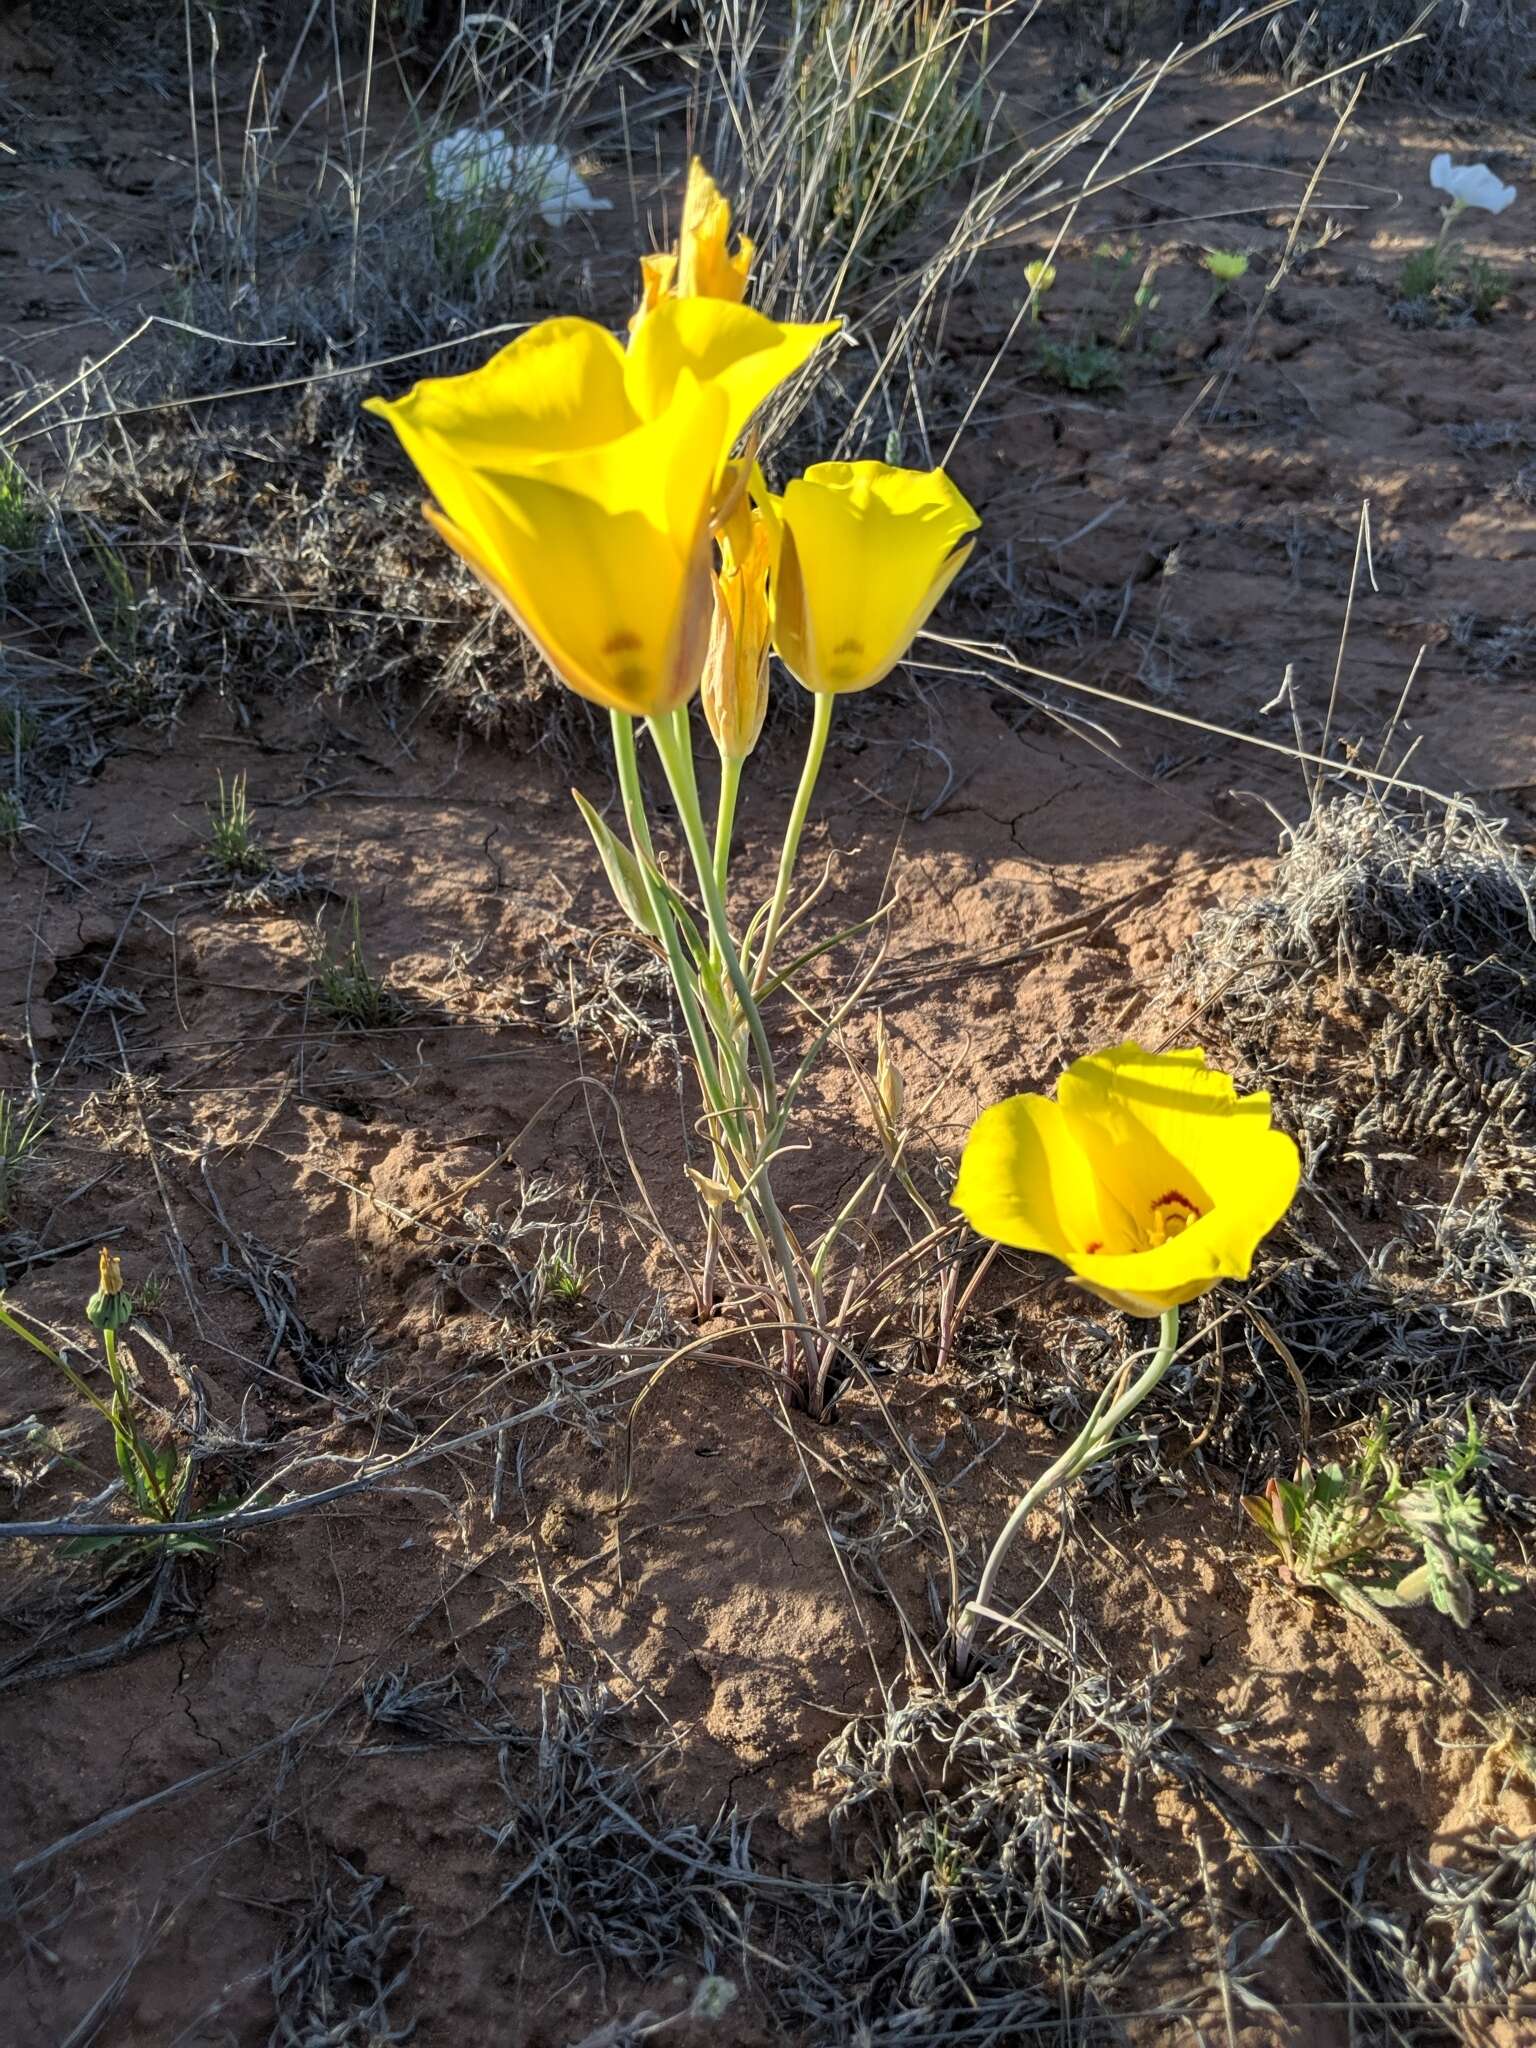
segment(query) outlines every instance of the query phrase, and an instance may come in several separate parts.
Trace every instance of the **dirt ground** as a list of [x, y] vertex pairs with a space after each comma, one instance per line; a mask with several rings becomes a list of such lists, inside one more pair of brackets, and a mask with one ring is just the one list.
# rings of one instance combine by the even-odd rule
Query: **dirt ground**
[[[942, 1374], [919, 1346], [817, 1428], [787, 1416], [748, 1374], [694, 1360], [665, 1374], [626, 1427], [653, 1361], [691, 1336], [689, 1292], [639, 1192], [680, 1246], [700, 1225], [680, 1161], [691, 1113], [662, 982], [623, 933], [567, 787], [610, 793], [604, 752], [578, 720], [556, 748], [526, 707], [489, 736], [433, 694], [443, 638], [404, 623], [400, 676], [376, 692], [276, 669], [248, 634], [204, 690], [69, 741], [56, 800], [1, 860], [0, 1080], [44, 1085], [52, 1128], [17, 1190], [4, 1249], [11, 1302], [81, 1341], [99, 1241], [162, 1282], [131, 1346], [148, 1395], [203, 1451], [203, 1500], [338, 1487], [381, 1455], [420, 1454], [378, 1484], [243, 1532], [208, 1560], [67, 1556], [56, 1543], [11, 1541], [0, 1649], [6, 1755], [3, 2031], [33, 2045], [639, 2040], [605, 2025], [682, 2013], [713, 1971], [741, 1997], [715, 2026], [681, 2018], [668, 2032], [743, 2043], [798, 2036], [775, 2003], [775, 1972], [796, 1971], [770, 1888], [754, 1922], [751, 1972], [689, 1920], [659, 1964], [614, 1872], [667, 1860], [622, 1831], [576, 1874], [575, 1807], [540, 1843], [527, 1821], [561, 1699], [613, 1770], [638, 1769], [627, 1810], [716, 1840], [738, 1816], [759, 1873], [820, 1885], [866, 1877], [874, 1821], [834, 1824], [830, 1744], [916, 1684], [941, 1562], [891, 1423], [918, 1452], [973, 1560], [1073, 1414], [1071, 1362], [1100, 1324], [1042, 1263], [999, 1260]], [[1527, 837], [1536, 790], [1535, 162], [1530, 136], [1372, 93], [1333, 150], [1298, 230], [1299, 260], [1259, 309], [1338, 114], [1310, 94], [1116, 187], [1072, 226], [1039, 327], [1026, 323], [945, 456], [1054, 222], [980, 254], [954, 298], [926, 425], [984, 522], [981, 548], [935, 624], [1117, 695], [1111, 704], [1029, 676], [995, 686], [929, 642], [914, 672], [841, 707], [807, 846], [833, 885], [814, 917], [825, 934], [872, 911], [888, 883], [900, 892], [876, 991], [913, 1096], [927, 1101], [921, 1175], [942, 1202], [969, 1118], [1085, 1049], [1200, 1033], [1184, 950], [1210, 913], [1267, 885], [1281, 827], [1315, 794], [1286, 747], [1321, 745], [1441, 794], [1465, 792]], [[1517, 1718], [1536, 1709], [1528, 1594], [1489, 1595], [1466, 1630], [1412, 1613], [1393, 1636], [1286, 1586], [1236, 1504], [1266, 1473], [1180, 1445], [1135, 1512], [1115, 1489], [1077, 1500], [1050, 1591], [1031, 1610], [1112, 1676], [1144, 1754], [1081, 1699], [1054, 1754], [1070, 1790], [1052, 1865], [1092, 1921], [1096, 1954], [1155, 1922], [1126, 1974], [1063, 1967], [1049, 2019], [997, 2038], [1322, 2044], [1365, 2039], [1304, 1929], [1358, 1897], [1415, 1928], [1414, 1870], [1536, 1832]], [[176, 221], [190, 210], [184, 144], [100, 51], [44, 27], [7, 31], [3, 349], [19, 386], [63, 379], [163, 298]], [[1404, 255], [1434, 237], [1429, 160], [1439, 150], [1489, 157], [1521, 199], [1467, 245], [1510, 277], [1486, 324], [1416, 325], [1392, 316]], [[352, 561], [351, 604], [451, 591], [479, 690], [521, 669], [509, 627], [476, 625], [459, 577], [412, 523], [413, 488], [384, 430], [369, 422], [344, 445], [335, 491], [399, 509], [396, 554]], [[17, 1466], [13, 1517], [41, 1521], [90, 1496], [108, 1467], [99, 1425], [39, 1358], [0, 1344], [0, 1426], [36, 1417], [65, 1448], [49, 1470]], [[1125, 388], [1075, 394], [1047, 384], [1033, 353], [1119, 288], [1097, 245], [1132, 251], [1160, 300], [1125, 359]], [[834, 1214], [872, 1155], [868, 1113], [834, 1061], [784, 1166], [788, 1202], [807, 1227]], [[11, 590], [19, 676], [47, 720], [103, 687], [101, 654], [26, 590]], [[312, 935], [354, 899], [396, 1014], [377, 1029], [336, 1029], [316, 1006]], [[745, 799], [734, 889], [744, 911], [763, 893], [797, 771], [800, 727], [776, 715]], [[1275, 89], [1254, 79], [1170, 80], [1136, 129], [1136, 163], [1231, 119]], [[243, 894], [208, 876], [206, 808], [217, 778], [244, 774], [276, 880]], [[1462, 2003], [1461, 2018], [1387, 2004], [1379, 2041], [1535, 2039], [1536, 2022]], [[250, 438], [228, 489], [269, 493], [287, 519], [264, 433], [288, 397], [232, 399], [225, 432]], [[605, 317], [620, 318], [636, 237], [624, 207], [601, 221], [588, 260]], [[200, 478], [192, 413], [124, 419], [124, 447], [186, 435], [188, 488], [173, 520], [195, 550]], [[1055, 45], [1018, 58], [1013, 114], [1021, 126], [1072, 98]], [[587, 1278], [574, 1299], [540, 1298], [530, 1273], [558, 1238]], [[1015, 1598], [1053, 1554], [1059, 1516], [1043, 1513], [1013, 1569]], [[1198, 259], [1208, 245], [1253, 252], [1250, 271], [1218, 293]], [[1284, 1470], [1304, 1447], [1282, 1371], [1273, 1422]], [[1002, 1331], [1031, 1364], [1006, 1388], [986, 1367]], [[657, 124], [669, 178], [687, 148], [680, 121]], [[1501, 1444], [1511, 1490], [1532, 1460], [1518, 1430]], [[566, 1921], [550, 1906], [549, 1859], [568, 1858]], [[1521, 1525], [1497, 1521], [1502, 1559], [1519, 1569]], [[1304, 1844], [1307, 1886], [1265, 1844]]]

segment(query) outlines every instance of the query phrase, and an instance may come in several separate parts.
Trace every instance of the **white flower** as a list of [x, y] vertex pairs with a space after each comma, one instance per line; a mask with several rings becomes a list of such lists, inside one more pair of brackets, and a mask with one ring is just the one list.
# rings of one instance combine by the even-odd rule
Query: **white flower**
[[481, 199], [498, 196], [520, 201], [552, 227], [561, 227], [572, 215], [610, 209], [611, 201], [591, 195], [568, 155], [555, 143], [511, 144], [503, 130], [465, 126], [433, 143], [430, 154], [436, 196], [449, 200]]
[[1483, 163], [1464, 165], [1454, 163], [1448, 154], [1442, 153], [1434, 157], [1430, 170], [1431, 185], [1446, 193], [1458, 206], [1479, 208], [1498, 215], [1516, 199], [1516, 188], [1504, 185]]

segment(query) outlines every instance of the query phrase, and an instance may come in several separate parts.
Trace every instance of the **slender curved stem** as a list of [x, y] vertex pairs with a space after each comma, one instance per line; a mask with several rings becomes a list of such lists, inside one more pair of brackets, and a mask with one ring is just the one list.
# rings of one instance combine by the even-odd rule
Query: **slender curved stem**
[[814, 693], [813, 723], [805, 761], [792, 808], [766, 924], [754, 965], [754, 982], [760, 989], [766, 979], [772, 953], [782, 921], [804, 826], [824, 756], [835, 697], [829, 692]]
[[723, 899], [727, 886], [733, 827], [743, 765], [740, 760], [722, 756], [720, 787], [717, 808], [714, 844], [714, 875], [717, 888]]
[[77, 1392], [99, 1412], [117, 1434], [118, 1425], [111, 1409], [67, 1362], [61, 1354], [21, 1323], [4, 1305], [0, 1302], [0, 1325], [10, 1330], [46, 1358], [62, 1372]]
[[1119, 1426], [1134, 1412], [1161, 1381], [1174, 1357], [1179, 1338], [1179, 1310], [1173, 1306], [1162, 1313], [1159, 1343], [1149, 1365], [1124, 1393], [1112, 1401], [1101, 1399], [1080, 1434], [1023, 1495], [1009, 1517], [987, 1557], [976, 1593], [955, 1618], [953, 1662], [957, 1678], [967, 1678], [973, 1658], [978, 1623], [985, 1618], [980, 1610], [991, 1610], [996, 1579], [1008, 1552], [1034, 1507], [1057, 1486], [1065, 1484], [1099, 1459], [1112, 1444]]

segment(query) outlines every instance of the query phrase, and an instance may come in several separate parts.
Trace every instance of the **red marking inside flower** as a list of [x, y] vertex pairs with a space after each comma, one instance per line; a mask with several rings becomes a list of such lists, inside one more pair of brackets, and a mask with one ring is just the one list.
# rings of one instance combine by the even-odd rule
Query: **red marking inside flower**
[[1085, 1247], [1085, 1255], [1093, 1255], [1099, 1253], [1103, 1248], [1102, 1241], [1096, 1241], [1089, 1242]]

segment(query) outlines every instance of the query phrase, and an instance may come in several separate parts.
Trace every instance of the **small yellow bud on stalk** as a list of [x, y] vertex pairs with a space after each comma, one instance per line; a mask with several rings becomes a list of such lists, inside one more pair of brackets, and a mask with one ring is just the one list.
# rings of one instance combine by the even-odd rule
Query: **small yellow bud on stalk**
[[905, 1092], [903, 1077], [893, 1057], [883, 1015], [877, 1016], [876, 1055], [876, 1116], [882, 1140], [889, 1150], [894, 1151], [902, 1135]]
[[712, 631], [700, 686], [704, 716], [723, 760], [739, 762], [749, 757], [760, 735], [768, 704], [771, 619], [768, 583], [771, 555], [770, 536], [761, 514], [743, 503], [720, 535], [722, 562], [715, 578]]
[[99, 1253], [99, 1289], [89, 1300], [86, 1311], [88, 1320], [100, 1332], [117, 1332], [127, 1327], [133, 1316], [134, 1308], [132, 1299], [124, 1290], [120, 1259], [105, 1247]]

